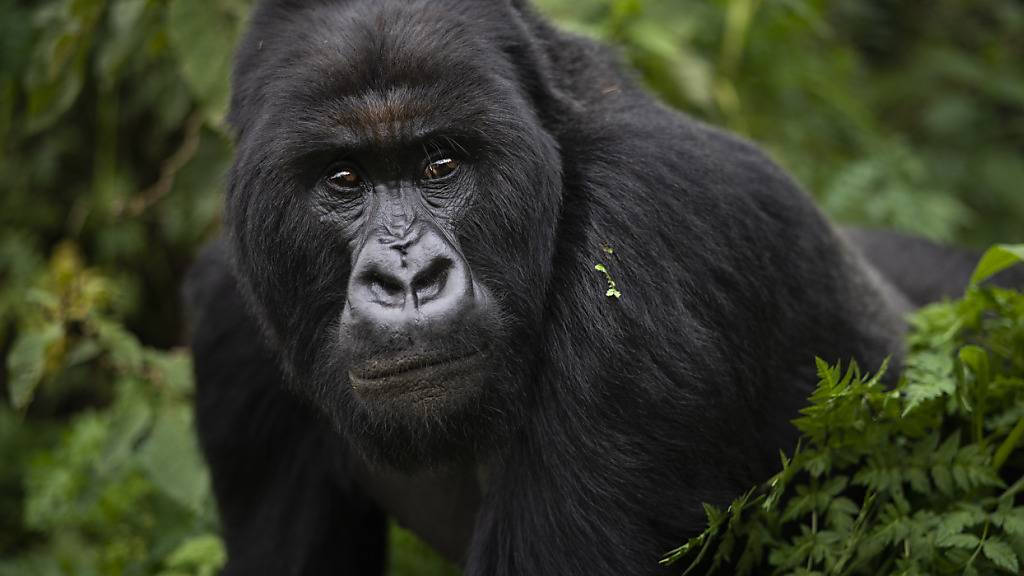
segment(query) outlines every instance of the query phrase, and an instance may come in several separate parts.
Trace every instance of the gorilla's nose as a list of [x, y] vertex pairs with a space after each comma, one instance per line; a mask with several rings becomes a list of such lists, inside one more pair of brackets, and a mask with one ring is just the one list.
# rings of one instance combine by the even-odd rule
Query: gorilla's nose
[[472, 278], [460, 254], [440, 235], [431, 231], [423, 231], [402, 239], [386, 236], [371, 238], [361, 251], [353, 267], [349, 285], [348, 300], [353, 315], [381, 322], [400, 322], [415, 319], [439, 320], [457, 315], [471, 308], [474, 296]]

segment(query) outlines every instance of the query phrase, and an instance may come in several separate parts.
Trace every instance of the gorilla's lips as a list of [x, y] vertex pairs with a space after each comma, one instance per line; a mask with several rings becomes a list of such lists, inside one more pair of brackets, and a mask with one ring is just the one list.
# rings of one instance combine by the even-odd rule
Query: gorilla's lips
[[372, 360], [350, 370], [349, 374], [352, 387], [364, 400], [395, 398], [409, 394], [435, 396], [443, 394], [446, 387], [479, 373], [486, 354], [478, 350], [467, 350], [454, 353], [408, 356], [397, 358]]

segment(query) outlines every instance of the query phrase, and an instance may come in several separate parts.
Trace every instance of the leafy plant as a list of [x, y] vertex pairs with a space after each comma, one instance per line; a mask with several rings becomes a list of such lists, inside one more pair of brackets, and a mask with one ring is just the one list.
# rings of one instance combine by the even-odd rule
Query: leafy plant
[[979, 284], [991, 275], [1024, 258], [1024, 245], [994, 247], [983, 258], [963, 299], [931, 306], [915, 314], [904, 373], [895, 389], [882, 382], [883, 369], [873, 376], [863, 375], [854, 363], [844, 370], [818, 360], [819, 385], [796, 423], [803, 437], [792, 457], [782, 456], [782, 470], [770, 480], [734, 501], [725, 511], [707, 505], [708, 529], [665, 557], [664, 563], [688, 562], [688, 570], [734, 574], [773, 573], [830, 575], [867, 574], [975, 574], [1018, 573], [1024, 564], [1024, 476], [1024, 325], [1024, 293]]
[[[189, 426], [191, 381], [177, 286], [196, 251], [219, 228], [222, 180], [230, 162], [232, 142], [224, 123], [232, 48], [253, 1], [247, 0], [0, 0], [0, 352], [5, 364], [0, 380], [0, 574], [208, 574], [224, 561], [203, 469]], [[895, 226], [939, 238], [980, 244], [1022, 238], [1024, 167], [1024, 69], [1024, 9], [1018, 0], [937, 0], [928, 5], [866, 0], [537, 0], [541, 8], [572, 29], [611, 41], [640, 72], [641, 79], [669, 104], [752, 137], [770, 150], [837, 218], [862, 224]], [[452, 571], [397, 529], [391, 564], [394, 575]], [[930, 357], [920, 345], [916, 382], [933, 382], [963, 362], [937, 348]], [[933, 386], [916, 388], [922, 406], [932, 402]], [[1011, 450], [1000, 473], [1003, 478], [1019, 458]], [[987, 409], [981, 426], [988, 430], [993, 412]], [[614, 260], [603, 257], [607, 272], [615, 272]]]
[[[4, 485], [23, 495], [22, 508], [13, 516], [21, 521], [0, 531], [21, 552], [0, 560], [0, 574], [62, 574], [65, 566], [75, 566], [76, 573], [115, 574], [213, 574], [223, 561], [205, 468], [199, 458], [191, 425], [191, 363], [182, 351], [161, 352], [141, 345], [137, 338], [110, 317], [113, 295], [102, 275], [85, 267], [73, 247], [64, 244], [56, 250], [43, 277], [30, 289], [21, 309], [22, 324], [7, 359], [12, 378], [8, 386], [12, 409], [0, 408], [0, 440], [17, 459], [17, 466], [3, 475]], [[66, 426], [54, 429], [45, 420], [25, 419], [25, 413], [61, 414], [70, 411]], [[32, 436], [38, 431], [48, 438], [41, 442]], [[6, 475], [11, 472], [21, 472], [21, 478]]]
[[615, 282], [607, 268], [604, 264], [597, 264], [593, 267], [596, 271], [600, 272], [604, 275], [607, 285], [607, 289], [605, 295], [606, 297], [619, 299], [621, 297], [621, 293], [617, 288], [616, 282]]

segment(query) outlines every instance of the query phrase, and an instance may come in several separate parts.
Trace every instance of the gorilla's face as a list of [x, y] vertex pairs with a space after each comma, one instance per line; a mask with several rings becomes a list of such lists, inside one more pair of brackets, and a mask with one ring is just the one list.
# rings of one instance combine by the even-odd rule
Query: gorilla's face
[[504, 31], [474, 29], [471, 11], [481, 3], [441, 0], [427, 10], [415, 3], [329, 2], [281, 14], [258, 12], [237, 60], [232, 118], [240, 137], [230, 181], [227, 218], [240, 279], [272, 342], [280, 350], [293, 386], [320, 407], [370, 459], [406, 469], [455, 459], [477, 455], [509, 428], [529, 380], [551, 266], [560, 198], [561, 169], [555, 143], [541, 126], [533, 100], [516, 73], [515, 40]]

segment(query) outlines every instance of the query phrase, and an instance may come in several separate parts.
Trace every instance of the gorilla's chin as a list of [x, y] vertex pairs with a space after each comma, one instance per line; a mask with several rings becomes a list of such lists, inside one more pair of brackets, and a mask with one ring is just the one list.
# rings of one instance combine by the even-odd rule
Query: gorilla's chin
[[506, 436], [510, 413], [508, 381], [498, 375], [489, 352], [476, 352], [465, 356], [409, 368], [390, 367], [372, 378], [356, 370], [350, 370], [347, 379], [350, 385], [342, 388], [341, 405], [333, 416], [336, 424], [370, 465], [406, 471], [444, 467], [455, 463], [481, 460]]
[[488, 357], [487, 351], [473, 348], [436, 353], [408, 355], [370, 361], [349, 369], [349, 378], [352, 388], [358, 397], [365, 402], [404, 402], [414, 407], [437, 402], [446, 403], [450, 398], [472, 393], [473, 389], [481, 386]]
[[504, 336], [497, 310], [491, 306], [483, 306], [444, 327], [435, 326], [436, 330], [424, 330], [425, 326], [409, 324], [407, 330], [376, 330], [363, 324], [347, 322], [344, 316], [333, 351], [324, 353], [332, 359], [329, 371], [318, 375], [319, 389], [334, 397], [331, 417], [339, 429], [371, 465], [407, 471], [441, 467], [461, 461], [478, 461], [505, 437], [514, 402], [509, 390], [515, 386], [508, 356], [510, 349]]

